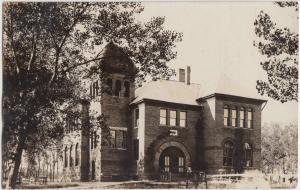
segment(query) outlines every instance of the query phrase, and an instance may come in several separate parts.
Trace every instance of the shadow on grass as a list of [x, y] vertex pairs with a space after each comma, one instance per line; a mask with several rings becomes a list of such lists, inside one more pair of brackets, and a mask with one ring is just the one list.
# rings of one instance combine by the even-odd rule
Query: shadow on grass
[[49, 184], [47, 185], [23, 185], [16, 188], [21, 189], [53, 189], [60, 188], [75, 187], [79, 186], [79, 184]]

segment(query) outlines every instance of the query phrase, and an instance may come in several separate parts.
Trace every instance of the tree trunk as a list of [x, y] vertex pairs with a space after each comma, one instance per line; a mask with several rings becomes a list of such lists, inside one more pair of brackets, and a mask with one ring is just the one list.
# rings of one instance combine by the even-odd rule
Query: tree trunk
[[14, 162], [13, 172], [11, 177], [9, 181], [9, 187], [15, 189], [16, 184], [18, 175], [19, 173], [20, 164], [21, 164], [22, 155], [25, 143], [26, 138], [26, 134], [22, 133], [21, 132], [20, 140], [17, 146]]

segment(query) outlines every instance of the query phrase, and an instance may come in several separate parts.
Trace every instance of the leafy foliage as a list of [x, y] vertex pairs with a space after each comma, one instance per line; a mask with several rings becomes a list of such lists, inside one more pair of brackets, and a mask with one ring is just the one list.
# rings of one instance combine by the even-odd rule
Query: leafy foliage
[[[272, 124], [270, 125], [265, 124], [262, 128], [262, 169], [264, 173], [272, 173], [276, 170], [282, 171], [284, 167], [284, 173], [297, 173], [297, 156], [298, 144], [297, 125], [293, 124], [282, 126], [278, 124]], [[285, 161], [285, 165], [283, 166], [283, 158]]]
[[[295, 100], [298, 101], [298, 34], [293, 32], [288, 28], [278, 28], [269, 15], [265, 12], [261, 11], [254, 23], [255, 29], [255, 34], [262, 40], [258, 42], [254, 42], [254, 46], [258, 48], [259, 52], [263, 55], [266, 56], [267, 60], [260, 63], [262, 67], [266, 72], [268, 77], [268, 81], [259, 80], [256, 87], [259, 93], [262, 95], [266, 94], [270, 97], [276, 100], [283, 102], [291, 101]], [[295, 7], [296, 11], [298, 11], [298, 2], [276, 2], [281, 7]]]

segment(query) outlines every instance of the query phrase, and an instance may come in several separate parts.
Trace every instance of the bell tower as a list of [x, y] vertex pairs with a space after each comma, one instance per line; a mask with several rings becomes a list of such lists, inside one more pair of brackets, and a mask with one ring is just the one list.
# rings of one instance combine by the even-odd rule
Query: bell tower
[[[101, 61], [101, 74], [99, 84], [95, 84], [95, 87], [101, 89], [101, 95], [99, 91], [100, 112], [107, 117], [106, 123], [110, 130], [110, 140], [111, 144], [107, 146], [103, 146], [101, 150], [100, 167], [101, 172], [100, 176], [101, 180], [110, 179], [114, 176], [128, 176], [127, 171], [128, 173], [129, 166], [128, 162], [130, 153], [130, 147], [129, 145], [131, 121], [132, 122], [129, 106], [130, 102], [135, 98], [135, 79], [136, 69], [133, 63], [123, 50], [123, 49], [111, 42], [106, 45], [106, 46], [103, 52], [103, 58]], [[105, 138], [103, 135], [99, 138]]]

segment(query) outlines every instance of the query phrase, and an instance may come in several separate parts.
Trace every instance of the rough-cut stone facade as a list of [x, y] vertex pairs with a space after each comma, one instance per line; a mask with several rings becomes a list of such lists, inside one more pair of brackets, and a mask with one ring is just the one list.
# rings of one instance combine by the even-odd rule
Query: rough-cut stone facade
[[[77, 130], [67, 133], [64, 138], [64, 149], [68, 150], [64, 157], [64, 163], [67, 158], [69, 163], [64, 167], [65, 181], [116, 180], [134, 178], [157, 178], [161, 172], [167, 168], [168, 164], [166, 160], [167, 154], [171, 154], [172, 164], [169, 169], [184, 172], [189, 168], [195, 171], [203, 170], [208, 173], [233, 172], [234, 166], [223, 166], [224, 143], [228, 140], [235, 142], [250, 143], [253, 151], [253, 165], [244, 169], [259, 169], [261, 161], [261, 112], [262, 106], [265, 101], [261, 100], [222, 94], [218, 93], [203, 97], [199, 96], [197, 100], [192, 100], [190, 104], [179, 102], [169, 102], [165, 100], [142, 98], [135, 102], [135, 84], [131, 77], [133, 72], [124, 72], [119, 67], [130, 64], [130, 60], [123, 58], [115, 60], [117, 64], [112, 66], [114, 59], [109, 59], [105, 67], [108, 71], [105, 79], [95, 79], [100, 87], [107, 84], [106, 79], [111, 78], [112, 93], [103, 92], [88, 100], [83, 101], [69, 109], [73, 112], [80, 113], [80, 126]], [[253, 128], [245, 128], [224, 126], [224, 106], [230, 108], [237, 107], [237, 117], [239, 117], [239, 109], [243, 107], [246, 111], [250, 107], [253, 113]], [[105, 137], [100, 129], [92, 126], [96, 124], [90, 120], [102, 114], [107, 116], [107, 125], [113, 133], [115, 146], [111, 145], [102, 145], [102, 141]], [[74, 147], [78, 142], [79, 146], [79, 164], [70, 166], [70, 146]], [[160, 109], [167, 109], [166, 125], [160, 125]], [[176, 126], [170, 126], [170, 110], [176, 111]], [[180, 127], [180, 112], [186, 112], [186, 127]], [[116, 87], [119, 80], [121, 88], [118, 96], [114, 93]], [[130, 85], [128, 95], [125, 95], [125, 82]], [[110, 56], [116, 50], [114, 45], [109, 52]], [[190, 83], [188, 73], [186, 86], [195, 85]], [[172, 151], [177, 155], [176, 159], [172, 157]], [[77, 157], [74, 149], [73, 158]], [[179, 159], [183, 158], [180, 166]], [[178, 92], [185, 90], [178, 88]], [[239, 119], [236, 123], [239, 127]], [[121, 52], [115, 53], [120, 56]], [[125, 67], [133, 69], [135, 67]], [[155, 93], [155, 87], [152, 92]], [[247, 114], [244, 119], [247, 120]]]

